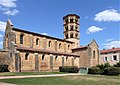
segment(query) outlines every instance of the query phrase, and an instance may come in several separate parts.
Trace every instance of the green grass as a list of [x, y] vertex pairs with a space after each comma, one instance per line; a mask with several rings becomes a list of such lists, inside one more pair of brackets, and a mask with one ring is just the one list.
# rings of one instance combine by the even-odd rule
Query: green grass
[[8, 79], [0, 80], [0, 82], [4, 82], [11, 83], [19, 85], [120, 85], [120, 80], [119, 82], [120, 78], [120, 74], [119, 76], [105, 76], [101, 75], [103, 76], [97, 75], [81, 75], [79, 76], [70, 76], [58, 77], [54, 77], [38, 78], [31, 78], [15, 79]]
[[65, 74], [62, 72], [3, 72], [5, 73], [0, 73], [0, 76], [18, 76], [31, 75], [42, 75], [55, 74]]

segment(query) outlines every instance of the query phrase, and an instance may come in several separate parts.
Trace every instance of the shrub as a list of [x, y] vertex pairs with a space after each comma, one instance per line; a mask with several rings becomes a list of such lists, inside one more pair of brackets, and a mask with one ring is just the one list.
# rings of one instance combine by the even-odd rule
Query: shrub
[[99, 67], [92, 67], [88, 69], [88, 74], [101, 74], [101, 71]]
[[73, 73], [78, 73], [79, 69], [77, 66], [60, 66], [59, 69], [60, 72], [64, 72]]
[[5, 65], [0, 65], [0, 72], [8, 72], [9, 70], [8, 69], [8, 65], [7, 65], [3, 64]]
[[109, 67], [104, 69], [104, 73], [102, 74], [107, 75], [114, 75], [112, 76], [120, 74], [120, 68], [116, 67]]
[[118, 63], [113, 66], [117, 67], [120, 67], [120, 62], [118, 62]]

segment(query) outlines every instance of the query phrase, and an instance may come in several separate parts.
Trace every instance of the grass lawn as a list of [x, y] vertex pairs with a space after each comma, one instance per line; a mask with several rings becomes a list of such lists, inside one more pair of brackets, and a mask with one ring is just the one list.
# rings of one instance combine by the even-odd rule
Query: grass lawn
[[19, 85], [120, 85], [120, 75], [118, 76], [105, 76], [101, 75], [103, 76], [99, 75], [82, 75], [78, 76], [70, 76], [58, 77], [54, 77], [38, 78], [31, 78], [15, 79], [10, 79], [0, 80], [0, 82], [4, 82], [11, 83]]
[[64, 74], [64, 72], [2, 72], [4, 73], [0, 73], [0, 76], [18, 76], [31, 75], [42, 75], [55, 74]]

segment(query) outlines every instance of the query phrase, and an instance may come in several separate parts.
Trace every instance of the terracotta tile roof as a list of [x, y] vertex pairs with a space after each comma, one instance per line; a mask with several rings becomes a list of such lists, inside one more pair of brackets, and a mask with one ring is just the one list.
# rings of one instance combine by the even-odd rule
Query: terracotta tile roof
[[84, 49], [88, 48], [86, 47], [88, 46], [81, 46], [77, 48], [73, 48], [72, 50]]
[[75, 43], [73, 42], [62, 39], [50, 36], [37, 33], [25, 30], [17, 28], [14, 28], [11, 30], [23, 32], [35, 35], [48, 38], [57, 40], [66, 42], [71, 43]]
[[100, 53], [107, 53], [116, 52], [120, 52], [120, 48], [111, 48], [113, 49], [101, 50]]
[[65, 16], [64, 15], [63, 20], [65, 17], [72, 16], [77, 16], [75, 17], [80, 18], [78, 15], [74, 14], [69, 14]]
[[72, 56], [79, 57], [79, 55], [74, 53], [70, 53], [62, 52], [54, 51], [42, 49], [31, 48], [25, 47], [17, 46], [17, 50], [23, 50], [35, 52], [46, 53], [55, 54], [68, 56]]

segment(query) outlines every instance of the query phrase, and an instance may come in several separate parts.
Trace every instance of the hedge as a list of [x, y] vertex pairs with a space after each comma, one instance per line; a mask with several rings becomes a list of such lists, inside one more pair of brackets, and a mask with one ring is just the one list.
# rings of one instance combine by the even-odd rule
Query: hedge
[[60, 72], [64, 72], [73, 73], [78, 73], [79, 69], [77, 66], [60, 66], [59, 69]]
[[92, 67], [88, 69], [88, 74], [101, 74], [101, 72], [100, 68], [96, 67]]
[[111, 76], [119, 75], [120, 73], [120, 68], [118, 67], [108, 67], [107, 69], [106, 67], [103, 74], [106, 75], [113, 75]]
[[8, 65], [7, 65], [3, 64], [5, 65], [0, 65], [0, 72], [8, 72], [9, 70], [8, 69]]

